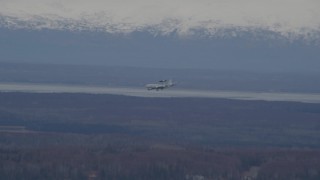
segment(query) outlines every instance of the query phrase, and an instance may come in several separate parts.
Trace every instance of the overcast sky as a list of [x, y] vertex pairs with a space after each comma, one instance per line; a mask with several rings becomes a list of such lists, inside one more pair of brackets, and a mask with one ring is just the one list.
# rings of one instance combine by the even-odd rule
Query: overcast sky
[[[49, 28], [56, 29], [67, 28], [71, 30], [92, 29], [98, 29], [109, 32], [119, 32], [126, 33], [134, 31], [147, 29], [156, 33], [166, 34], [174, 31], [181, 35], [190, 35], [193, 29], [200, 29], [205, 30], [208, 34], [213, 35], [219, 30], [227, 28], [236, 28], [246, 30], [255, 28], [274, 31], [284, 36], [302, 36], [310, 38], [318, 38], [320, 27], [320, 0], [89, 0], [0, 0], [0, 11], [1, 15], [7, 17], [5, 21], [6, 26], [26, 26], [34, 28]], [[68, 21], [69, 23], [61, 25], [60, 21]], [[16, 23], [23, 21], [24, 25]]]

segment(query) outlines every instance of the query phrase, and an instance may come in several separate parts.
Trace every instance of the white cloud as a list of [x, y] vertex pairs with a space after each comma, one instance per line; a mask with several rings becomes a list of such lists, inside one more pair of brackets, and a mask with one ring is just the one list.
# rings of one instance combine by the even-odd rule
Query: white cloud
[[148, 29], [156, 33], [169, 33], [174, 31], [180, 34], [186, 34], [191, 33], [193, 29], [200, 29], [205, 31], [209, 34], [213, 35], [217, 32], [227, 28], [235, 28], [244, 30], [255, 29], [269, 30], [285, 36], [306, 37], [320, 38], [314, 35], [319, 35], [320, 27], [320, 0], [89, 0], [0, 0], [0, 13], [3, 17], [2, 24], [13, 27], [47, 28], [56, 29], [66, 28], [71, 30], [94, 29], [98, 29], [109, 32], [121, 32], [126, 33], [144, 29]]

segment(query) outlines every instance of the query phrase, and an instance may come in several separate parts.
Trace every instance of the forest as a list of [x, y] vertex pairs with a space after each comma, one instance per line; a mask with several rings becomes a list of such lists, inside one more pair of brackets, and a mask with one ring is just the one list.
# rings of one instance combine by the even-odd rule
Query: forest
[[174, 180], [253, 179], [320, 179], [320, 105], [308, 103], [253, 101], [194, 98], [150, 98], [109, 95], [77, 94], [59, 93], [27, 93], [1, 92], [0, 97], [0, 176], [5, 179], [102, 179], [127, 180], [170, 179]]

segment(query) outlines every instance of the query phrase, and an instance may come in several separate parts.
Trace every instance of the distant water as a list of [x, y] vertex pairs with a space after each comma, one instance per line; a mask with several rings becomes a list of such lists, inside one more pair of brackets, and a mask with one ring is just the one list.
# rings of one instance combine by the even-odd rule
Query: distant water
[[293, 93], [259, 92], [230, 91], [213, 91], [179, 89], [173, 88], [160, 91], [148, 91], [143, 87], [139, 88], [123, 87], [116, 87], [94, 86], [63, 85], [47, 84], [36, 84], [14, 83], [0, 83], [0, 92], [21, 92], [44, 93], [78, 93], [101, 94], [107, 94], [122, 95], [142, 97], [190, 97], [213, 98], [238, 99], [241, 100], [254, 100], [277, 101], [288, 101], [297, 102], [316, 103], [320, 103], [320, 94]]

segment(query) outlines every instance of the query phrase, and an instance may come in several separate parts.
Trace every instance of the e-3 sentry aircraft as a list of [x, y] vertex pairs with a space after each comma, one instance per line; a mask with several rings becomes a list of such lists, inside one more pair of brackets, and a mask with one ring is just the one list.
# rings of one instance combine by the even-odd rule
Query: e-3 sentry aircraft
[[161, 90], [171, 87], [175, 85], [172, 81], [173, 80], [159, 80], [161, 81], [157, 81], [160, 83], [152, 84], [146, 84], [145, 88], [146, 87], [149, 90]]

